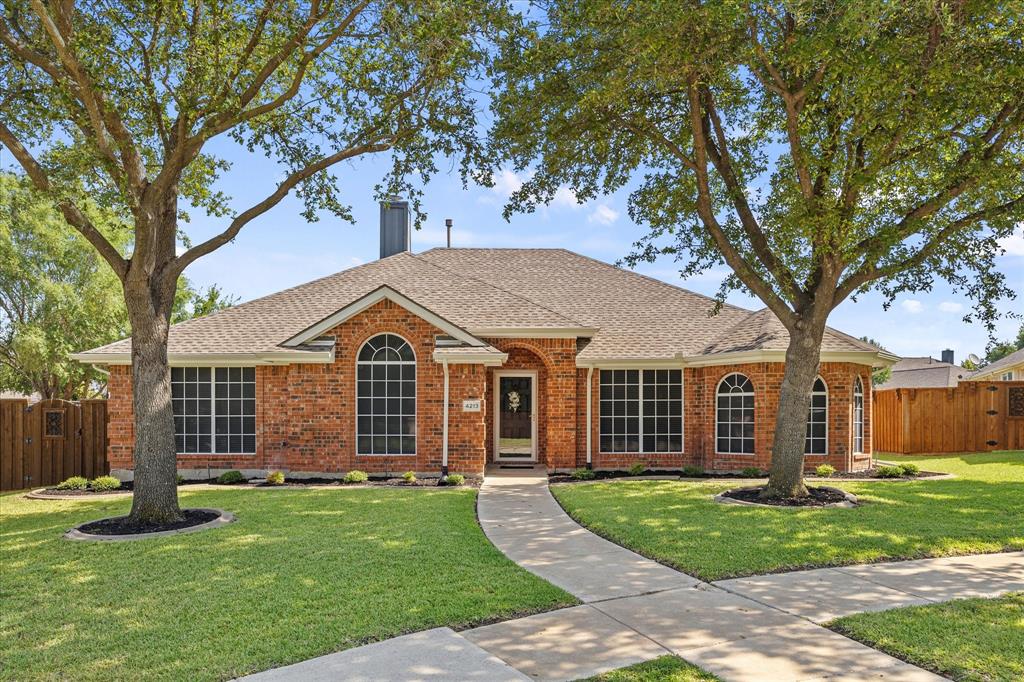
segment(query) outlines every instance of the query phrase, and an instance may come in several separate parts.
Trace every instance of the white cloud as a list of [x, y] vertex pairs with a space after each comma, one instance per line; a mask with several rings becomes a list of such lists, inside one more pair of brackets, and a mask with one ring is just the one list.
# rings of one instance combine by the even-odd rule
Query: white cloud
[[557, 189], [550, 203], [551, 206], [565, 206], [577, 209], [580, 205], [577, 195], [569, 188], [563, 185]]
[[900, 305], [905, 312], [912, 314], [918, 314], [924, 311], [924, 306], [920, 301], [912, 299], [907, 299], [902, 301]]
[[588, 218], [588, 222], [604, 225], [612, 225], [619, 217], [620, 213], [606, 204], [602, 203], [596, 206]]
[[999, 240], [999, 244], [1005, 251], [1005, 256], [1011, 256], [1024, 257], [1024, 223], [1018, 223], [1017, 228], [1011, 235], [1003, 239]]
[[959, 313], [963, 311], [964, 307], [961, 303], [954, 302], [950, 301], [944, 301], [939, 304], [938, 309], [943, 312], [952, 313]]
[[503, 197], [508, 197], [521, 188], [523, 184], [523, 180], [512, 169], [502, 169], [490, 177], [493, 183], [491, 191]]

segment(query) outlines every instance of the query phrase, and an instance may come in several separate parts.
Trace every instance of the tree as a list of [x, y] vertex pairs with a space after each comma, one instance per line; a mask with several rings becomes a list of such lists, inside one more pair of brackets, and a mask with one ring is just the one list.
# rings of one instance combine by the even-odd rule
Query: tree
[[630, 185], [629, 212], [634, 221], [650, 226], [627, 262], [668, 254], [685, 261], [684, 276], [724, 261], [732, 270], [720, 293], [741, 287], [761, 299], [789, 332], [766, 497], [805, 496], [802, 474], [806, 415], [828, 315], [843, 301], [874, 288], [890, 299], [898, 292], [927, 289], [938, 276], [975, 297], [980, 318], [990, 324], [999, 296], [1011, 294], [994, 266], [998, 242], [1024, 214], [1021, 129], [1024, 124], [1024, 26], [1019, 21], [1019, 3], [898, 1], [646, 2], [550, 0], [541, 4], [543, 27], [534, 37], [512, 36], [502, 44], [492, 143], [494, 162], [534, 172], [505, 210], [532, 210], [566, 184], [583, 200]]
[[[487, 0], [310, 0], [219, 3], [115, 0], [77, 5], [73, 1], [5, 0], [0, 32], [0, 140], [38, 189], [54, 199], [65, 219], [92, 244], [122, 283], [132, 336], [132, 377], [135, 432], [133, 522], [180, 519], [175, 482], [175, 451], [166, 345], [177, 279], [190, 264], [234, 239], [243, 227], [278, 204], [293, 189], [304, 202], [304, 217], [314, 221], [321, 210], [351, 218], [339, 197], [338, 179], [327, 170], [343, 161], [391, 151], [392, 170], [379, 186], [379, 194], [407, 190], [419, 206], [412, 179], [425, 180], [435, 169], [437, 155], [458, 156], [464, 176], [482, 157], [475, 137], [476, 113], [468, 81], [477, 77], [487, 56], [483, 38], [512, 17], [504, 3]], [[283, 168], [283, 178], [253, 205], [236, 210], [217, 182], [231, 167], [211, 141], [220, 139], [269, 156]], [[92, 222], [82, 206], [87, 195], [131, 218], [132, 253], [123, 256]], [[223, 228], [213, 236], [192, 246], [178, 229], [187, 208], [198, 210]]]
[[[69, 227], [55, 207], [12, 174], [0, 173], [0, 390], [37, 393], [44, 398], [82, 399], [102, 394], [106, 377], [91, 367], [70, 360], [69, 353], [108, 343], [128, 335], [128, 318], [119, 281], [88, 242], [78, 232]], [[215, 286], [197, 292], [183, 275], [179, 279], [172, 319], [176, 321], [207, 314], [234, 302]], [[129, 247], [130, 228], [125, 222], [91, 204], [85, 204], [92, 223], [123, 254]]]
[[[891, 378], [892, 372], [891, 367], [886, 366], [882, 367], [874, 368], [872, 372], [872, 386], [878, 386], [883, 384]], [[882, 348], [882, 345], [874, 339], [867, 336], [861, 336], [860, 340], [879, 348]]]
[[962, 364], [966, 369], [977, 370], [987, 365], [997, 361], [1018, 350], [1024, 348], [1024, 324], [1022, 324], [1015, 338], [1004, 341], [993, 341], [983, 356], [983, 361], [977, 365], [969, 360], [965, 360]]

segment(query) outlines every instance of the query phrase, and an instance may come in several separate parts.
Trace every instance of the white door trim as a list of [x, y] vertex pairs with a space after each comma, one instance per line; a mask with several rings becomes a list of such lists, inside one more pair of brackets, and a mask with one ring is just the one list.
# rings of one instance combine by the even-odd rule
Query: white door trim
[[[538, 388], [538, 370], [495, 370], [493, 392], [494, 398], [492, 402], [494, 407], [493, 444], [493, 462], [536, 462], [538, 451], [538, 422], [537, 413], [539, 401]], [[499, 452], [499, 442], [501, 411], [500, 396], [500, 380], [504, 377], [527, 377], [531, 379], [531, 455], [529, 461], [522, 458], [516, 458], [502, 459]]]

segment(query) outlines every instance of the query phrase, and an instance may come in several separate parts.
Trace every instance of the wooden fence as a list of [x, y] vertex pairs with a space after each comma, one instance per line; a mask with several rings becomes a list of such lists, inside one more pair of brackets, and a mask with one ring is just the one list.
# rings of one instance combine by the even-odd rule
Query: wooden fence
[[30, 405], [25, 399], [0, 400], [0, 490], [14, 490], [52, 485], [72, 476], [91, 478], [107, 474], [110, 470], [106, 458], [106, 400], [89, 400], [78, 402], [58, 400], [43, 400]]
[[877, 390], [873, 392], [872, 430], [874, 451], [908, 454], [955, 453], [1024, 449], [1024, 382], [982, 382], [961, 382], [956, 388], [932, 388]]

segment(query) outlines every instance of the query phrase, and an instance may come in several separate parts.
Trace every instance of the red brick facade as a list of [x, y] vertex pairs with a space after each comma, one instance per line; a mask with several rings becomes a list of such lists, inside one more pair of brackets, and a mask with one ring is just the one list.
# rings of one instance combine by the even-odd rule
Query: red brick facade
[[[338, 475], [355, 468], [374, 473], [437, 472], [441, 468], [443, 423], [443, 367], [431, 358], [440, 329], [386, 299], [326, 333], [336, 338], [336, 360], [330, 364], [261, 365], [256, 367], [256, 453], [247, 455], [179, 455], [178, 465], [181, 470], [283, 470], [294, 473]], [[712, 469], [767, 468], [783, 366], [780, 362], [684, 369], [684, 453], [624, 454], [599, 452], [599, 368], [593, 371], [591, 456], [595, 468], [626, 468], [639, 461], [653, 467], [678, 468], [690, 464]], [[356, 410], [355, 354], [366, 340], [382, 332], [397, 334], [410, 343], [417, 357], [417, 455], [357, 455], [355, 446]], [[509, 355], [501, 370], [536, 370], [538, 459], [552, 470], [586, 466], [586, 370], [575, 367], [576, 339], [523, 339], [495, 338], [486, 341]], [[493, 457], [493, 391], [496, 368], [467, 364], [449, 365], [449, 470], [479, 474]], [[823, 363], [821, 375], [828, 387], [828, 456], [807, 457], [809, 467], [826, 462], [841, 470], [866, 468], [870, 462], [870, 367], [844, 363]], [[755, 387], [755, 455], [719, 455], [715, 453], [715, 392], [720, 379], [730, 372], [743, 372]], [[133, 434], [129, 367], [111, 366], [108, 409], [109, 459], [112, 470], [131, 470]], [[854, 376], [860, 375], [865, 389], [865, 454], [852, 456], [852, 399]], [[479, 399], [483, 408], [478, 412], [462, 411], [464, 399]]]

